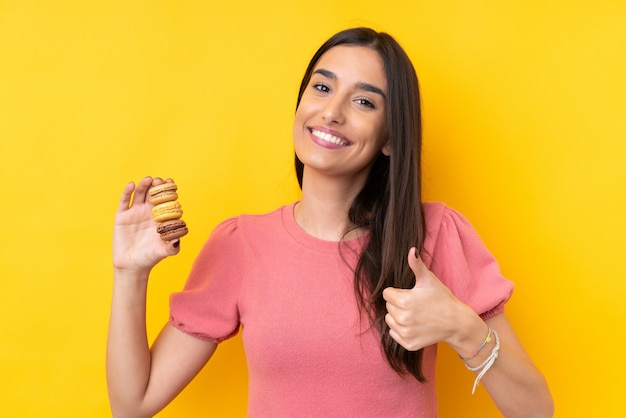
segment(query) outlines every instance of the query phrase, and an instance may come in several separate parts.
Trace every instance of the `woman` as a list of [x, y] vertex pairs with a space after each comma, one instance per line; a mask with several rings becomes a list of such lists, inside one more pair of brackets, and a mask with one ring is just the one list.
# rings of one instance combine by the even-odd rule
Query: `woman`
[[302, 190], [302, 200], [265, 215], [241, 216], [227, 220], [217, 227], [195, 261], [184, 291], [171, 295], [171, 318], [150, 350], [145, 333], [146, 290], [149, 272], [161, 259], [179, 253], [178, 242], [162, 243], [155, 231], [146, 195], [148, 188], [164, 180], [147, 178], [124, 189], [116, 219], [113, 245], [115, 280], [108, 347], [107, 369], [111, 406], [115, 416], [151, 416], [172, 400], [209, 360], [219, 342], [242, 331], [249, 371], [249, 415], [254, 417], [337, 416], [436, 417], [435, 374], [436, 343], [448, 343], [483, 384], [502, 413], [508, 417], [552, 416], [552, 399], [545, 381], [524, 351], [502, 311], [513, 289], [469, 223], [459, 214], [442, 204], [420, 202], [420, 110], [417, 78], [410, 60], [391, 36], [361, 27], [340, 32], [327, 41], [312, 58], [301, 85], [293, 130], [297, 174]]

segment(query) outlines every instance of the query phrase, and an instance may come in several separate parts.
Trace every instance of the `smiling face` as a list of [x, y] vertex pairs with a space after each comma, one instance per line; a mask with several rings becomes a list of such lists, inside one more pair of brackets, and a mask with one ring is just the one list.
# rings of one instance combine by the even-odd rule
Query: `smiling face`
[[329, 50], [320, 58], [313, 70], [310, 80], [302, 96], [295, 116], [293, 133], [295, 150], [298, 157], [303, 163], [305, 173], [313, 171], [329, 176], [346, 178], [363, 185], [374, 159], [382, 152], [388, 155], [388, 142], [386, 132], [386, 99], [387, 83], [382, 60], [376, 51], [367, 47], [339, 45]]

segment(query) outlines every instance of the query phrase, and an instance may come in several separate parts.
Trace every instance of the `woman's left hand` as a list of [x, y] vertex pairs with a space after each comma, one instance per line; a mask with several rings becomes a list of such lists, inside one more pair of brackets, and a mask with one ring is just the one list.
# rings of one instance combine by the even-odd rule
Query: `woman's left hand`
[[459, 331], [471, 321], [472, 326], [477, 326], [479, 320], [487, 330], [487, 326], [473, 310], [458, 300], [446, 286], [427, 268], [413, 247], [408, 253], [408, 263], [415, 275], [416, 281], [415, 286], [411, 289], [386, 288], [383, 292], [383, 297], [386, 301], [387, 313], [384, 319], [390, 328], [389, 334], [392, 338], [408, 351], [415, 351], [441, 341], [447, 342], [454, 347], [464, 340], [464, 336], [459, 335]]
[[488, 334], [488, 325], [497, 332], [501, 342], [498, 359], [494, 366], [481, 381], [503, 415], [508, 417], [553, 416], [554, 407], [552, 398], [545, 380], [525, 352], [504, 314], [499, 314], [489, 318], [486, 322], [469, 307], [456, 298], [452, 293], [424, 264], [417, 256], [414, 247], [409, 252], [408, 261], [416, 279], [415, 287], [408, 289], [386, 288], [383, 293], [387, 309], [385, 320], [389, 327], [389, 335], [404, 348], [412, 352], [439, 342], [447, 342], [460, 356], [469, 357], [467, 364], [476, 367], [492, 353], [493, 345], [478, 353]]

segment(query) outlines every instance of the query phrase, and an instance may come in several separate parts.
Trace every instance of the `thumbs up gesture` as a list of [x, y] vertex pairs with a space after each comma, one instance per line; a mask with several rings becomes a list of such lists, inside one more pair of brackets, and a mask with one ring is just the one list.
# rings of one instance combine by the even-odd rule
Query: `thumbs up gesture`
[[410, 351], [415, 351], [435, 343], [443, 341], [453, 344], [459, 338], [458, 334], [469, 318], [475, 321], [477, 316], [471, 308], [459, 301], [445, 285], [426, 267], [414, 248], [411, 248], [408, 255], [408, 263], [416, 278], [415, 286], [411, 289], [386, 288], [383, 292], [387, 310], [385, 320], [390, 329], [389, 335], [404, 348]]

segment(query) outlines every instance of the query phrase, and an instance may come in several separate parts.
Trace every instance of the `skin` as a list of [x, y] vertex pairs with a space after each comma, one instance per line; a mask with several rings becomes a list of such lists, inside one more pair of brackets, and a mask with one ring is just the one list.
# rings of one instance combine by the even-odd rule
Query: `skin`
[[107, 379], [111, 409], [114, 417], [151, 417], [171, 401], [201, 369], [215, 351], [216, 344], [189, 336], [167, 323], [150, 350], [148, 343], [145, 318], [148, 277], [152, 268], [165, 257], [178, 254], [180, 247], [178, 240], [166, 243], [155, 233], [156, 225], [151, 216], [151, 205], [147, 200], [147, 191], [153, 185], [162, 184], [163, 180], [146, 177], [137, 184], [130, 183], [123, 191], [115, 220], [113, 246], [114, 285], [107, 348]]
[[[393, 152], [386, 137], [385, 108], [386, 80], [381, 59], [376, 52], [368, 48], [352, 46], [338, 46], [328, 51], [319, 61], [295, 116], [293, 134], [296, 153], [304, 165], [302, 198], [294, 213], [297, 222], [304, 231], [320, 239], [339, 241], [350, 226], [347, 215], [349, 206], [362, 187], [377, 153]], [[124, 188], [116, 217], [113, 244], [114, 286], [107, 352], [107, 375], [111, 408], [115, 417], [151, 417], [172, 400], [199, 371], [215, 352], [216, 344], [192, 337], [167, 324], [151, 348], [147, 342], [145, 316], [146, 294], [149, 272], [159, 261], [180, 251], [177, 241], [164, 243], [154, 231], [156, 224], [151, 218], [151, 207], [146, 196], [150, 185], [161, 184], [164, 180], [148, 178]], [[385, 319], [389, 326], [391, 337], [408, 350], [415, 350], [438, 342], [448, 343], [459, 355], [471, 356], [486, 337], [488, 325], [498, 332], [501, 342], [500, 356], [481, 382], [505, 417], [548, 417], [553, 415], [552, 399], [545, 381], [525, 352], [506, 317], [502, 313], [484, 321], [472, 310], [457, 299], [421, 261], [411, 248], [406, 259], [417, 279], [413, 289], [385, 289], [383, 296], [387, 303], [388, 314]], [[491, 341], [468, 364], [475, 367], [488, 356], [494, 346]], [[321, 140], [313, 130], [333, 135], [341, 144]], [[354, 230], [350, 234], [357, 235], [364, 231]]]
[[[297, 155], [304, 164], [302, 199], [295, 209], [296, 222], [308, 233], [319, 238], [334, 241], [340, 240], [345, 230], [352, 227], [347, 218], [347, 211], [353, 199], [362, 188], [374, 158], [379, 151], [388, 155], [392, 150], [386, 136], [385, 111], [386, 78], [382, 61], [375, 51], [366, 47], [338, 46], [328, 51], [319, 61], [296, 114], [294, 125], [294, 143]], [[441, 342], [448, 344], [463, 357], [470, 357], [485, 339], [489, 326], [498, 333], [501, 343], [499, 358], [483, 378], [482, 383], [502, 413], [508, 417], [548, 417], [553, 415], [553, 402], [546, 382], [527, 355], [504, 313], [484, 321], [469, 307], [458, 300], [415, 255], [415, 249], [410, 249], [407, 260], [417, 280], [414, 289], [385, 289], [383, 296], [387, 303], [388, 314], [385, 319], [390, 328], [390, 336], [406, 349], [415, 350]], [[329, 149], [321, 146], [311, 132], [313, 128], [338, 134], [353, 145]], [[491, 341], [468, 364], [474, 367], [482, 363], [490, 354], [495, 342]], [[383, 95], [364, 90], [361, 86], [373, 86], [383, 91]], [[372, 104], [365, 107], [364, 98]]]
[[[524, 350], [510, 323], [504, 314], [498, 314], [484, 321], [470, 308], [458, 300], [449, 290], [424, 264], [412, 247], [406, 259], [416, 278], [416, 285], [411, 289], [386, 288], [383, 293], [388, 312], [385, 319], [390, 328], [390, 334], [400, 345], [409, 350], [416, 350], [434, 343], [444, 342], [448, 344], [462, 357], [471, 357], [487, 336], [489, 326], [498, 333], [501, 345], [497, 360], [481, 380], [481, 385], [485, 387], [495, 404], [506, 417], [551, 417], [554, 413], [553, 401], [547, 384]], [[476, 367], [486, 360], [495, 345], [493, 338], [476, 356], [467, 362], [469, 366]]]
[[[348, 208], [365, 183], [367, 175], [376, 156], [381, 152], [388, 154], [390, 150], [385, 125], [386, 100], [384, 96], [387, 84], [381, 58], [376, 52], [368, 48], [345, 46], [338, 46], [325, 53], [315, 67], [309, 84], [302, 96], [294, 121], [293, 134], [295, 152], [304, 164], [302, 198], [295, 210], [296, 221], [308, 233], [318, 238], [333, 241], [340, 240], [345, 230], [351, 227], [347, 220]], [[341, 146], [329, 146], [322, 143], [314, 134], [313, 129], [341, 138], [345, 143]]]

